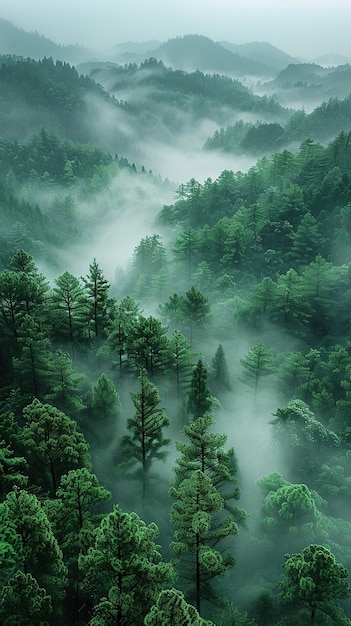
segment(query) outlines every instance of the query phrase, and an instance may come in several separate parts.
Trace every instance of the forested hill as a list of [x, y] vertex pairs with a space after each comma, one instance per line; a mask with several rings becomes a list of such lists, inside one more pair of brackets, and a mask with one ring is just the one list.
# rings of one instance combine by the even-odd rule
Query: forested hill
[[44, 57], [51, 57], [55, 59], [72, 63], [77, 63], [82, 61], [87, 58], [92, 58], [93, 53], [82, 46], [74, 45], [63, 46], [55, 43], [37, 32], [28, 32], [15, 26], [12, 22], [0, 18], [0, 28], [1, 54], [14, 55], [40, 60]]
[[[0, 621], [3, 626], [304, 626], [351, 626], [351, 284], [351, 129], [333, 134], [349, 105], [337, 101], [323, 105], [326, 142], [311, 137], [306, 114], [297, 110], [287, 123], [291, 130], [306, 121], [301, 142], [295, 134], [295, 149], [271, 149], [253, 165], [235, 169], [230, 154], [219, 176], [198, 181], [192, 171], [206, 153], [197, 150], [198, 127], [210, 116], [211, 121], [235, 117], [237, 134], [254, 129], [258, 113], [269, 117], [276, 139], [286, 123], [284, 110], [270, 99], [261, 99], [232, 79], [168, 69], [156, 60], [95, 72], [117, 96], [62, 61], [4, 58], [0, 70], [0, 218], [2, 226], [0, 252]], [[145, 152], [160, 151], [163, 162], [178, 150], [184, 161], [190, 142], [189, 177], [175, 187], [127, 160], [125, 151], [138, 138]]]

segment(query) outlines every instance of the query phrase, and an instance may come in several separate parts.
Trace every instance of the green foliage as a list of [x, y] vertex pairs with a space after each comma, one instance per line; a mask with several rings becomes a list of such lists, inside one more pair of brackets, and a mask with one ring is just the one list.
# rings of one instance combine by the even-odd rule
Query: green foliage
[[96, 531], [94, 546], [89, 549], [87, 555], [80, 558], [80, 566], [84, 575], [84, 586], [94, 602], [94, 608], [93, 623], [97, 624], [104, 620], [107, 614], [111, 614], [116, 622], [123, 620], [129, 623], [135, 622], [140, 623], [157, 599], [162, 587], [173, 579], [173, 571], [170, 565], [163, 562], [154, 540], [158, 537], [158, 528], [154, 523], [147, 526], [135, 513], [125, 513], [118, 506], [114, 506], [114, 510], [104, 518]]
[[36, 398], [30, 405], [26, 406], [23, 412], [26, 423], [23, 429], [22, 440], [31, 459], [32, 466], [40, 469], [37, 475], [38, 482], [53, 495], [55, 495], [60, 477], [69, 470], [89, 465], [88, 447], [83, 434], [79, 431], [75, 422], [65, 414], [50, 404], [43, 404]]
[[297, 615], [299, 619], [303, 618], [311, 624], [330, 624], [329, 618], [340, 625], [349, 623], [342, 609], [338, 606], [337, 601], [351, 596], [351, 590], [348, 580], [348, 573], [344, 566], [337, 562], [333, 554], [325, 546], [312, 544], [302, 550], [301, 554], [286, 554], [283, 567], [286, 577], [280, 584], [280, 590], [279, 599], [282, 605], [291, 608]]
[[146, 370], [142, 370], [139, 379], [140, 391], [131, 394], [132, 399], [136, 410], [134, 417], [127, 420], [127, 427], [130, 434], [123, 437], [122, 442], [122, 449], [126, 459], [125, 466], [130, 467], [136, 464], [141, 465], [140, 471], [142, 487], [142, 498], [145, 503], [147, 485], [152, 464], [157, 460], [165, 460], [167, 453], [163, 448], [169, 444], [170, 440], [164, 438], [163, 429], [169, 425], [170, 421], [166, 415], [165, 409], [158, 406], [161, 400], [157, 387], [148, 379]]
[[173, 588], [167, 590], [161, 591], [156, 603], [145, 618], [144, 623], [145, 626], [211, 626], [212, 622], [202, 619], [194, 607], [186, 602], [183, 593]]
[[38, 583], [29, 572], [26, 574], [18, 570], [3, 589], [0, 601], [0, 614], [3, 626], [43, 626], [50, 623], [52, 612], [52, 608], [51, 597], [47, 593], [45, 589], [40, 587]]

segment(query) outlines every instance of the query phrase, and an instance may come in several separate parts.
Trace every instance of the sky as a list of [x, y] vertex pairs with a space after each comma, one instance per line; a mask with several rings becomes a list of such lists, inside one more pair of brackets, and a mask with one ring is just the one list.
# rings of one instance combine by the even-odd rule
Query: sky
[[226, 40], [238, 44], [256, 41], [266, 41], [291, 55], [310, 60], [331, 52], [351, 57], [351, 39], [349, 33], [351, 18], [351, 2], [346, 0], [129, 0], [0, 0], [0, 17], [12, 21], [17, 26], [29, 31], [37, 31], [58, 43], [68, 44], [78, 43], [94, 49], [106, 49], [117, 43], [129, 41], [147, 41], [154, 39], [165, 41], [170, 38], [187, 34], [198, 34], [207, 36], [215, 41]]

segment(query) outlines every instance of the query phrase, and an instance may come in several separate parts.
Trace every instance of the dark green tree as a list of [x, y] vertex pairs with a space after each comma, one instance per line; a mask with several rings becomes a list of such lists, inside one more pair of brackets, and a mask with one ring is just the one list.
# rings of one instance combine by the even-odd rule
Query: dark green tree
[[170, 353], [169, 366], [170, 370], [175, 378], [175, 382], [177, 399], [177, 413], [178, 417], [184, 416], [186, 411], [185, 394], [190, 386], [194, 364], [193, 364], [192, 360], [195, 355], [191, 351], [189, 340], [179, 331], [175, 331], [173, 334], [169, 343], [169, 355]]
[[56, 285], [53, 289], [50, 300], [50, 316], [53, 328], [53, 337], [57, 340], [70, 345], [72, 350], [76, 344], [82, 344], [88, 338], [88, 306], [87, 297], [81, 284], [78, 278], [66, 271], [54, 281]]
[[139, 370], [145, 368], [149, 374], [153, 374], [163, 372], [167, 367], [169, 359], [169, 342], [167, 336], [167, 327], [163, 326], [160, 320], [152, 316], [147, 317], [139, 316], [138, 320], [129, 330], [126, 347], [130, 364], [134, 369]]
[[137, 324], [139, 317], [141, 313], [137, 302], [129, 296], [125, 296], [119, 304], [114, 307], [113, 319], [109, 322], [106, 329], [107, 337], [106, 344], [101, 349], [102, 353], [113, 356], [118, 355], [118, 365], [120, 373], [122, 372], [123, 358], [128, 358], [127, 352], [128, 338], [133, 326]]
[[160, 395], [157, 388], [148, 378], [146, 370], [142, 370], [139, 379], [140, 391], [130, 394], [136, 410], [135, 415], [127, 420], [127, 426], [130, 434], [126, 435], [122, 440], [122, 448], [126, 461], [124, 465], [127, 467], [132, 467], [136, 464], [141, 466], [136, 475], [140, 475], [142, 487], [142, 501], [144, 506], [152, 464], [157, 460], [165, 460], [167, 453], [163, 448], [169, 444], [170, 440], [164, 438], [163, 429], [168, 426], [170, 422], [165, 412], [164, 408], [159, 407], [161, 400]]
[[17, 571], [2, 591], [0, 601], [0, 615], [2, 626], [42, 626], [49, 623], [52, 618], [52, 604], [51, 597], [44, 588], [40, 587], [35, 578], [29, 573]]
[[188, 411], [193, 417], [195, 419], [202, 416], [210, 410], [214, 403], [215, 399], [211, 394], [207, 386], [207, 371], [203, 364], [202, 360], [200, 359], [194, 369], [191, 381], [187, 407]]
[[219, 395], [223, 392], [227, 391], [231, 391], [232, 387], [230, 380], [229, 372], [225, 356], [224, 350], [222, 344], [220, 344], [217, 349], [211, 363], [210, 376], [211, 385], [215, 393], [215, 394]]
[[202, 618], [194, 607], [186, 602], [183, 594], [178, 590], [173, 588], [161, 591], [156, 603], [145, 618], [144, 623], [145, 626], [213, 626], [213, 623]]

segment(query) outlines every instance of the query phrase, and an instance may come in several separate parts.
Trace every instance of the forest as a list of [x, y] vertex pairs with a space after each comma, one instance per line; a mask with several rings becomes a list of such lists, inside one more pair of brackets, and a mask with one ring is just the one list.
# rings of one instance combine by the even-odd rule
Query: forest
[[[1, 416], [0, 457], [0, 623], [4, 626], [307, 626], [351, 625], [351, 94], [328, 98], [328, 80], [348, 80], [350, 67], [324, 73], [319, 102], [312, 111], [285, 106], [283, 97], [256, 91], [230, 75], [172, 68], [154, 57], [124, 64], [88, 62], [80, 68], [50, 57], [39, 59], [5, 54], [0, 57], [0, 405]], [[187, 160], [188, 178], [180, 180], [175, 161], [170, 161], [171, 178], [154, 166], [191, 146], [192, 165], [211, 163], [213, 175], [196, 176]], [[311, 84], [299, 82], [297, 89], [309, 99]], [[307, 68], [287, 66], [295, 81]], [[283, 89], [293, 89], [295, 83], [280, 81]]]

